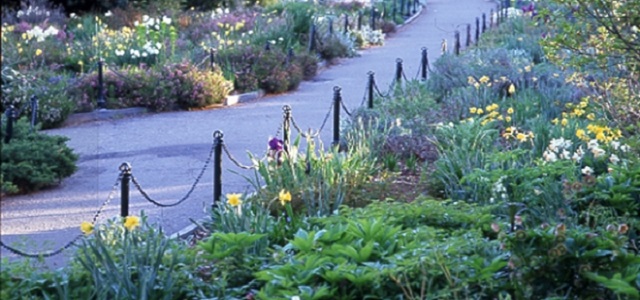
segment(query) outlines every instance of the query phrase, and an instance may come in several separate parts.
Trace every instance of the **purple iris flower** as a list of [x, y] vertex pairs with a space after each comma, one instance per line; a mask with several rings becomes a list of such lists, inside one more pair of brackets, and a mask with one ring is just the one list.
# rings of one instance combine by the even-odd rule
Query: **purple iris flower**
[[270, 140], [269, 141], [269, 149], [274, 151], [278, 152], [283, 150], [283, 141], [275, 137]]

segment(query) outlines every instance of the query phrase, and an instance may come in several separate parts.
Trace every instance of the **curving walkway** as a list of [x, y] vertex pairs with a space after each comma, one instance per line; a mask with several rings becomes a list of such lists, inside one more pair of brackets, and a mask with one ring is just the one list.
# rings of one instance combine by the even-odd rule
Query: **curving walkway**
[[[429, 50], [429, 60], [434, 61], [440, 53], [442, 40], [447, 39], [452, 50], [454, 30], [460, 30], [464, 46], [467, 22], [475, 33], [475, 18], [496, 8], [495, 2], [483, 0], [429, 0], [426, 7], [417, 18], [387, 39], [385, 46], [362, 51], [359, 57], [345, 60], [320, 72], [312, 82], [303, 82], [297, 90], [291, 93], [265, 97], [261, 99], [221, 109], [141, 115], [133, 118], [115, 119], [82, 124], [76, 126], [44, 131], [48, 134], [70, 137], [68, 144], [79, 154], [78, 171], [55, 188], [27, 195], [7, 197], [1, 201], [1, 238], [3, 242], [28, 252], [42, 252], [61, 247], [80, 233], [79, 226], [82, 221], [91, 221], [96, 211], [108, 197], [119, 174], [119, 166], [124, 162], [131, 163], [133, 174], [146, 191], [156, 200], [163, 203], [175, 202], [186, 194], [205, 164], [213, 142], [212, 134], [216, 129], [224, 132], [224, 141], [231, 154], [241, 162], [248, 164], [247, 151], [261, 156], [267, 148], [268, 139], [275, 135], [282, 120], [282, 107], [287, 104], [292, 107], [292, 114], [302, 129], [319, 128], [331, 105], [334, 85], [342, 87], [342, 99], [350, 111], [362, 103], [369, 71], [375, 72], [376, 83], [382, 88], [389, 86], [394, 77], [397, 57], [404, 59], [404, 73], [412, 79], [419, 70], [422, 46]], [[143, 209], [150, 221], [161, 225], [169, 235], [191, 224], [190, 219], [199, 219], [206, 216], [213, 199], [212, 167], [208, 166], [199, 184], [187, 200], [176, 207], [160, 208], [144, 200], [132, 183], [130, 214], [137, 214]], [[252, 172], [239, 169], [224, 155], [223, 160], [223, 194], [251, 192], [251, 185], [238, 174], [251, 175]], [[120, 214], [119, 191], [100, 216], [99, 222]], [[72, 251], [65, 251], [46, 260], [48, 265], [54, 267], [62, 266]], [[321, 134], [326, 146], [330, 144], [332, 127], [330, 119]], [[2, 257], [18, 257], [2, 248]]]

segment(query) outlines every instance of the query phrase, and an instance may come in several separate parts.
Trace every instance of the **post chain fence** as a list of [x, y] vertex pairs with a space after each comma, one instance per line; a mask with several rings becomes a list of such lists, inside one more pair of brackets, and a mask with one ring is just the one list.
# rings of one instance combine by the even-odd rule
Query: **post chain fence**
[[148, 193], [144, 191], [144, 190], [133, 174], [131, 174], [131, 180], [134, 185], [138, 191], [143, 197], [147, 201], [159, 207], [173, 207], [178, 205], [182, 203], [188, 199], [196, 187], [199, 183], [201, 179], [209, 165], [212, 159], [215, 148], [215, 143], [213, 143], [204, 165], [193, 183], [190, 188], [184, 196], [176, 202], [168, 204], [164, 204], [151, 198]]
[[302, 137], [307, 138], [317, 138], [324, 128], [329, 117], [331, 115], [332, 109], [334, 105], [333, 100], [326, 115], [325, 116], [323, 121], [321, 125], [318, 130], [314, 132], [310, 129], [305, 134], [304, 130], [303, 132], [295, 120], [295, 119], [292, 114], [290, 118], [292, 124], [296, 130]]
[[[51, 257], [59, 254], [68, 249], [77, 243], [81, 238], [86, 236], [83, 234], [79, 234], [65, 245], [55, 250], [52, 250], [40, 253], [32, 253], [26, 252], [10, 246], [6, 244], [0, 240], [0, 246], [10, 252], [19, 256], [31, 258], [42, 258]], [[116, 193], [123, 176], [123, 171], [118, 176], [115, 183], [112, 188], [107, 198], [101, 205], [93, 216], [91, 224], [95, 226], [99, 217], [102, 213], [104, 209], [111, 201], [114, 197]]]

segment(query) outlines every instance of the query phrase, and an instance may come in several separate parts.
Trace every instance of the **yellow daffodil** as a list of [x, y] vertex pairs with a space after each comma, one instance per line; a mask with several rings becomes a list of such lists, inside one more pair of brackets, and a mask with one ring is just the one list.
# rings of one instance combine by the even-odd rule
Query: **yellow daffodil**
[[586, 141], [589, 140], [589, 137], [588, 137], [583, 129], [580, 129], [576, 130], [576, 137], [577, 137], [582, 140]]
[[595, 114], [593, 113], [588, 113], [586, 117], [587, 119], [592, 121], [595, 120]]
[[284, 206], [287, 202], [291, 202], [292, 197], [291, 196], [290, 192], [286, 191], [284, 190], [285, 189], [281, 190], [278, 197], [281, 204], [282, 205]]
[[516, 91], [515, 85], [511, 84], [510, 85], [508, 89], [508, 93], [511, 95], [513, 95]]
[[139, 226], [140, 226], [140, 222], [139, 217], [135, 216], [126, 216], [124, 222], [124, 227], [129, 230], [132, 230]]
[[476, 107], [473, 107], [469, 108], [469, 110], [471, 114], [475, 114], [477, 112], [477, 108]]
[[523, 133], [519, 133], [516, 135], [516, 139], [517, 139], [522, 142], [525, 142], [527, 139], [527, 135], [526, 135]]
[[242, 204], [241, 195], [242, 194], [236, 193], [226, 194], [227, 199], [227, 203], [233, 207], [235, 207], [241, 204]]
[[80, 230], [86, 235], [88, 235], [92, 233], [94, 229], [94, 225], [92, 223], [85, 221], [83, 221], [80, 226]]
[[38, 56], [42, 55], [43, 51], [41, 49], [37, 49], [35, 53], [36, 56]]
[[511, 107], [509, 107], [507, 111], [508, 114], [513, 114], [514, 113], [514, 109]]
[[484, 113], [483, 109], [482, 108], [478, 108], [477, 110], [477, 114], [480, 115]]
[[512, 118], [510, 116], [506, 116], [505, 119], [506, 122], [511, 122]]
[[563, 126], [567, 126], [568, 124], [568, 120], [564, 118], [561, 120], [561, 125]]
[[485, 75], [486, 76], [482, 76], [479, 80], [479, 81], [481, 84], [485, 84], [490, 81], [490, 78], [489, 77]]

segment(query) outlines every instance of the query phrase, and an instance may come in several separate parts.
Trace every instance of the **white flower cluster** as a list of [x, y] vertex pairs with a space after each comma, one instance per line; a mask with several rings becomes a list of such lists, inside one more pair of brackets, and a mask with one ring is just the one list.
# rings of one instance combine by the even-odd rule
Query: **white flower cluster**
[[[130, 49], [129, 51], [132, 58], [138, 58], [142, 57], [145, 58], [152, 55], [156, 55], [159, 54], [161, 48], [162, 50], [162, 44], [158, 42], [159, 43], [152, 43], [148, 41], [143, 46], [141, 50], [135, 49]], [[114, 53], [118, 56], [122, 56], [125, 54], [125, 50], [120, 49], [116, 49]]]
[[142, 24], [137, 21], [133, 22], [135, 27], [142, 26], [147, 28], [151, 28], [156, 30], [160, 30], [160, 24], [165, 23], [163, 24], [170, 25], [172, 22], [171, 18], [164, 16], [161, 18], [156, 18], [150, 17], [147, 15], [143, 15], [142, 20]]
[[[507, 201], [508, 197], [506, 189], [503, 183], [503, 180], [506, 179], [506, 176], [502, 176], [493, 184], [492, 191], [492, 195], [497, 196], [499, 196], [502, 201]], [[490, 199], [490, 203], [494, 203], [496, 198], [492, 197]]]
[[16, 13], [18, 18], [30, 16], [39, 16], [43, 15], [48, 17], [49, 15], [50, 17], [50, 13], [48, 10], [41, 8], [37, 6], [29, 6], [26, 11], [20, 10]]
[[557, 139], [552, 139], [549, 144], [543, 155], [544, 160], [548, 162], [554, 162], [560, 159], [570, 159], [576, 162], [580, 161], [582, 159], [584, 152], [581, 145], [573, 154], [570, 151], [570, 149], [573, 144], [571, 140], [567, 140], [561, 137]]
[[59, 30], [52, 26], [50, 26], [45, 30], [44, 30], [40, 27], [36, 25], [31, 29], [26, 32], [26, 42], [27, 42], [31, 39], [35, 38], [37, 42], [41, 42], [45, 40], [47, 37], [58, 34]]
[[227, 14], [231, 13], [230, 12], [229, 8], [221, 9], [223, 8], [217, 8], [216, 10], [212, 11], [211, 15], [211, 19], [215, 19], [220, 16]]
[[[566, 140], [563, 138], [559, 138], [551, 140], [547, 149], [543, 154], [543, 159], [547, 162], [554, 162], [560, 159], [572, 160], [575, 162], [580, 162], [585, 154], [581, 144], [573, 153], [569, 150], [573, 144], [570, 140]], [[607, 153], [595, 138], [587, 143], [587, 150], [592, 154], [594, 158], [599, 158], [605, 156]], [[630, 150], [630, 146], [622, 144], [617, 141], [613, 141], [609, 144], [613, 150], [618, 150], [622, 152], [626, 152]], [[611, 153], [608, 160], [613, 164], [617, 164], [621, 159], [614, 153]], [[590, 169], [583, 169], [582, 173], [586, 175], [591, 174]]]

